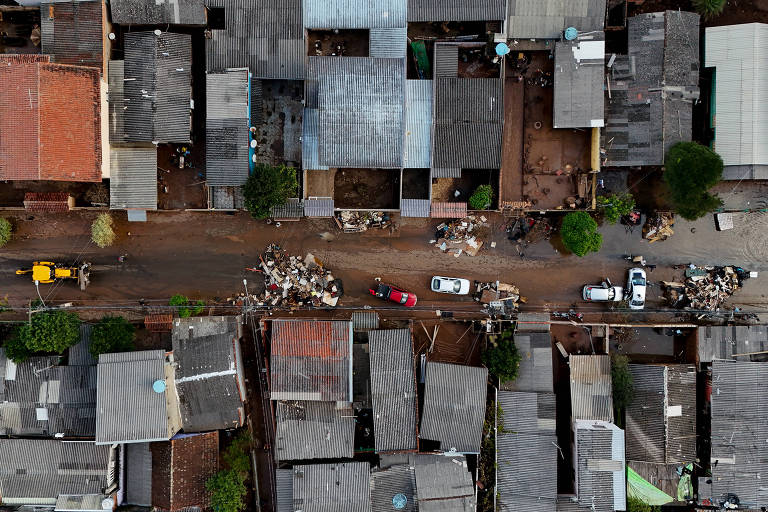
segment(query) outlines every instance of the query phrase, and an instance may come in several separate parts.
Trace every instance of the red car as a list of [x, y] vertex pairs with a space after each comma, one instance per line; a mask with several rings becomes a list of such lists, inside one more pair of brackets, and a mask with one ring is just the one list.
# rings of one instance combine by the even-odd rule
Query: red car
[[417, 297], [412, 293], [405, 291], [394, 286], [382, 283], [378, 283], [375, 289], [369, 289], [369, 292], [374, 296], [400, 304], [406, 307], [414, 307], [417, 302]]

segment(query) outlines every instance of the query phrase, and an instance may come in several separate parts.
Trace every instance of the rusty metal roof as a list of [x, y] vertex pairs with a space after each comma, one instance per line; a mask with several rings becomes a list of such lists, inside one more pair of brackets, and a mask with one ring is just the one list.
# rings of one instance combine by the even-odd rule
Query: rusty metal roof
[[439, 202], [431, 204], [431, 218], [463, 218], [467, 216], [467, 203], [463, 202], [449, 203], [444, 203]]

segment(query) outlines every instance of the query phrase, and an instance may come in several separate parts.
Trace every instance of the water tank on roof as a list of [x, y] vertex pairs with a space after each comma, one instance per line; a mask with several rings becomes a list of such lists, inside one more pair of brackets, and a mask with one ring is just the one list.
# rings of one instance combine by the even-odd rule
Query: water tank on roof
[[101, 503], [101, 506], [103, 510], [112, 510], [114, 507], [114, 499], [110, 497], [106, 497], [108, 498], [103, 499]]
[[155, 380], [152, 386], [153, 390], [153, 391], [159, 394], [159, 393], [163, 393], [166, 389], [166, 383], [162, 380]]
[[571, 41], [577, 38], [578, 36], [578, 30], [574, 27], [567, 27], [564, 33], [564, 38], [569, 41]]
[[404, 509], [407, 503], [407, 498], [403, 493], [399, 493], [394, 495], [392, 501], [394, 509], [399, 510]]
[[510, 48], [507, 44], [502, 42], [503, 43], [498, 43], [495, 48], [497, 55], [502, 56], [506, 55], [510, 52]]

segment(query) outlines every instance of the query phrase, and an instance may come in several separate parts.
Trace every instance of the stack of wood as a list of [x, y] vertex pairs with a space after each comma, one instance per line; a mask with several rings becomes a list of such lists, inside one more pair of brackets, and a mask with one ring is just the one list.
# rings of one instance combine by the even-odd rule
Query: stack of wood
[[672, 227], [674, 224], [674, 213], [667, 211], [660, 211], [648, 217], [644, 226], [643, 227], [643, 237], [651, 243], [659, 241], [663, 241], [674, 234]]

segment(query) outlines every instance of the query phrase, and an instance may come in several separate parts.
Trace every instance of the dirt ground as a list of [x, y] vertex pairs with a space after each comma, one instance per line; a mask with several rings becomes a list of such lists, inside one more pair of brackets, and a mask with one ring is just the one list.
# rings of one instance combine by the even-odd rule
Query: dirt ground
[[334, 177], [334, 186], [333, 195], [336, 208], [387, 209], [399, 209], [400, 183], [400, 171], [388, 169], [338, 169]]
[[[412, 329], [414, 337], [414, 350], [416, 354], [426, 353], [429, 361], [441, 362], [477, 366], [481, 365], [480, 356], [481, 350], [485, 341], [483, 332], [479, 332], [479, 326], [473, 322], [446, 320], [437, 320], [427, 321], [415, 320]], [[437, 331], [433, 345], [430, 339]], [[433, 350], [429, 351], [430, 345]]]
[[[432, 188], [432, 202], [467, 202], [470, 196], [479, 185], [487, 184], [491, 184], [494, 189], [494, 207], [498, 196], [497, 184], [498, 182], [498, 171], [493, 170], [463, 169], [461, 178], [442, 178], [434, 180]], [[459, 195], [454, 195], [457, 190]]]
[[32, 54], [41, 53], [41, 49], [38, 42], [37, 46], [31, 41], [30, 36], [34, 28], [40, 26], [40, 9], [33, 10], [18, 12], [4, 12], [0, 24], [0, 33], [5, 34], [0, 39], [0, 54], [5, 53], [15, 53]]
[[0, 185], [0, 206], [7, 207], [23, 207], [23, 200], [26, 192], [40, 192], [44, 193], [55, 192], [66, 192], [75, 198], [75, 206], [89, 207], [96, 203], [109, 204], [109, 190], [106, 182], [94, 183], [53, 181], [9, 181]]
[[306, 199], [310, 197], [334, 197], [334, 186], [336, 169], [330, 169], [328, 170], [305, 170], [306, 181], [306, 185], [303, 191], [303, 197]]
[[507, 70], [506, 70], [504, 103], [505, 115], [503, 134], [502, 157], [502, 167], [500, 173], [499, 186], [500, 190], [499, 199], [501, 205], [506, 201], [522, 201], [522, 177], [524, 93], [523, 84], [513, 73], [512, 59], [506, 59]]
[[[263, 80], [261, 103], [262, 114], [260, 118], [262, 122], [256, 125], [258, 145], [256, 149], [257, 162], [275, 165], [282, 163], [293, 166], [300, 166], [302, 157], [300, 140], [302, 133], [303, 105], [302, 106], [303, 90], [301, 82], [284, 80]], [[254, 97], [254, 109], [259, 107]]]
[[361, 57], [365, 57], [369, 56], [369, 30], [339, 30], [337, 34], [330, 30], [309, 30], [307, 36], [307, 56], [331, 56], [331, 55], [352, 57], [356, 56]]
[[[728, 0], [721, 15], [708, 20], [702, 19], [702, 26], [718, 26], [757, 22], [768, 23], [768, 0]], [[629, 16], [643, 13], [656, 12], [666, 10], [676, 10], [680, 9], [694, 11], [691, 0], [645, 0], [645, 2], [636, 6], [630, 3], [629, 10]]]
[[403, 169], [403, 198], [408, 199], [429, 199], [430, 179], [430, 169]]
[[[204, 169], [204, 155], [188, 145], [162, 144], [158, 146], [158, 209], [195, 209], [208, 208], [207, 195], [204, 185], [205, 176]], [[177, 147], [188, 147], [192, 154], [185, 159], [190, 162], [191, 167], [179, 168], [178, 163], [174, 163], [174, 155]]]

